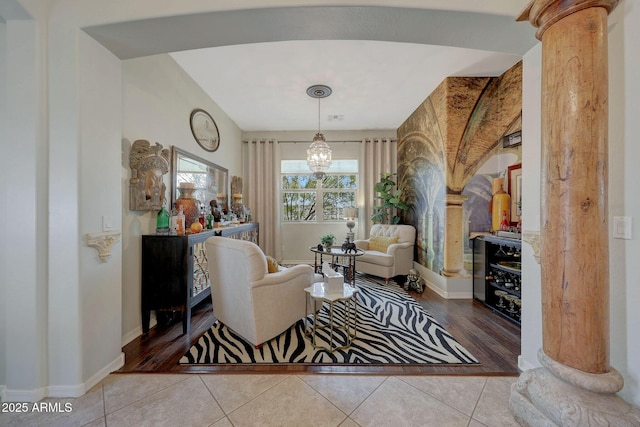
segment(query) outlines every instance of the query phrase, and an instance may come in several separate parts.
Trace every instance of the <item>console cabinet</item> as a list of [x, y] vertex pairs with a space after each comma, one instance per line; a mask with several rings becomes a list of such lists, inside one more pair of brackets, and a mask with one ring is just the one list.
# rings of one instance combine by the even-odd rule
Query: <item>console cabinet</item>
[[494, 236], [482, 236], [474, 239], [474, 267], [473, 276], [474, 298], [482, 302], [491, 309], [519, 325], [521, 320], [521, 240]]
[[188, 334], [190, 330], [192, 308], [211, 295], [209, 276], [205, 246], [205, 241], [214, 235], [251, 241], [258, 244], [259, 228], [257, 222], [234, 227], [218, 228], [184, 236], [172, 236], [142, 235], [141, 305], [143, 334], [149, 332], [150, 311], [163, 312], [181, 311], [182, 315], [183, 333]]

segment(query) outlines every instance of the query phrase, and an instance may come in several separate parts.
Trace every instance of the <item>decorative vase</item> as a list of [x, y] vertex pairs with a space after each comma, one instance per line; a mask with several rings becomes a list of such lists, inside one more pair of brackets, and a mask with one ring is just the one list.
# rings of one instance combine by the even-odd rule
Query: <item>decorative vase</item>
[[232, 195], [233, 197], [232, 211], [240, 221], [240, 222], [244, 222], [245, 214], [245, 208], [243, 204], [243, 196], [241, 193], [237, 193]]
[[193, 183], [180, 183], [179, 187], [180, 197], [176, 201], [176, 209], [182, 208], [185, 218], [185, 224], [186, 230], [189, 230], [192, 223], [198, 221], [199, 213], [199, 201], [193, 197], [193, 195], [195, 188]]
[[492, 200], [492, 231], [497, 231], [501, 229], [501, 223], [505, 214], [508, 220], [510, 217], [510, 212], [511, 200], [509, 194], [504, 191], [502, 187], [503, 178], [495, 178], [493, 182], [493, 187], [495, 191]]

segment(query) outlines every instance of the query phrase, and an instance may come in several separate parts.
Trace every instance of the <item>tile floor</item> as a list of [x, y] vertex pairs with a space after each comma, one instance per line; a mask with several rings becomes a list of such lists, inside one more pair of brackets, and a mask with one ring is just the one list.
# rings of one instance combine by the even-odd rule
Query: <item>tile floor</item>
[[45, 399], [52, 407], [65, 408], [66, 402], [70, 412], [15, 414], [0, 413], [0, 426], [96, 426], [212, 426], [216, 427], [237, 426], [348, 426], [437, 426], [494, 427], [517, 426], [508, 409], [510, 387], [517, 377], [446, 376], [393, 376], [294, 374], [261, 375], [253, 374], [112, 374], [83, 396], [76, 399]]

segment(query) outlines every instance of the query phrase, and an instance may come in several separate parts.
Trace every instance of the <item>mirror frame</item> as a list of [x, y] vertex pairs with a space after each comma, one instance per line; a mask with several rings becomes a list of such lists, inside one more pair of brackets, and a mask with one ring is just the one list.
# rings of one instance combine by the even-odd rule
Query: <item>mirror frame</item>
[[[222, 209], [228, 209], [229, 181], [229, 174], [227, 169], [214, 163], [192, 154], [173, 145], [172, 150], [171, 190], [171, 208], [179, 197], [178, 190], [178, 178], [180, 173], [179, 169], [179, 158], [183, 158], [193, 162], [202, 164], [205, 173], [208, 177], [206, 181], [218, 184], [219, 179], [224, 180], [223, 186], [217, 185], [215, 195], [218, 205]], [[194, 195], [203, 205], [208, 206], [211, 199], [207, 200], [201, 195], [198, 197], [197, 185]], [[211, 190], [209, 193], [213, 193]]]

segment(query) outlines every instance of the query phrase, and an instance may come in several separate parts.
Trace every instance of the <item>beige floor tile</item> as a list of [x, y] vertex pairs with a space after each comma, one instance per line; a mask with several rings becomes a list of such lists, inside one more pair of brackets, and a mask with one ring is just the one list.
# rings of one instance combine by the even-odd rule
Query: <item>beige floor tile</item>
[[209, 375], [199, 375], [221, 407], [228, 414], [277, 384], [289, 377], [285, 375], [234, 375], [213, 374]]
[[342, 411], [347, 414], [353, 412], [376, 388], [380, 386], [386, 378], [385, 376], [359, 376], [337, 375], [299, 375], [300, 378], [330, 401]]
[[489, 427], [484, 424], [476, 420], [472, 419], [470, 422], [468, 427]]
[[208, 426], [218, 421], [224, 417], [223, 411], [215, 401], [199, 376], [192, 375], [187, 380], [181, 381], [115, 412], [107, 415], [107, 425], [111, 427], [126, 426], [137, 427], [148, 426], [152, 427], [175, 426]]
[[39, 402], [26, 404], [28, 408], [26, 413], [4, 413], [0, 415], [0, 426], [12, 427], [17, 426], [21, 427], [25, 426], [36, 427], [42, 426], [53, 427], [81, 426], [96, 420], [104, 416], [103, 397], [101, 387], [94, 388], [79, 398], [45, 398]]
[[409, 384], [464, 413], [465, 414], [471, 416], [481, 394], [487, 377], [446, 376], [402, 376], [397, 378]]
[[346, 420], [339, 425], [339, 427], [360, 427], [356, 422], [349, 418], [346, 419]]
[[232, 423], [230, 421], [227, 417], [225, 417], [210, 426], [213, 427], [233, 427]]
[[395, 427], [399, 426], [442, 427], [466, 427], [469, 421], [469, 417], [435, 399], [435, 398], [396, 378], [392, 377], [386, 380], [371, 396], [350, 415], [351, 419], [361, 426], [373, 426], [377, 427], [388, 426]]
[[227, 416], [235, 427], [250, 426], [259, 426], [263, 427], [272, 426], [337, 426], [346, 419], [346, 415], [338, 409], [312, 388], [296, 376], [290, 376]]
[[87, 424], [86, 424], [81, 427], [106, 427], [106, 419], [107, 418], [103, 417], [99, 419]]
[[106, 415], [112, 413], [128, 405], [153, 394], [179, 382], [186, 380], [192, 377], [191, 375], [165, 374], [110, 374], [102, 383], [104, 394]]
[[[472, 417], [489, 427], [498, 427], [519, 426], [510, 413], [508, 405], [509, 401], [511, 384], [503, 379], [488, 377], [485, 386]], [[517, 381], [514, 377], [513, 382]]]

